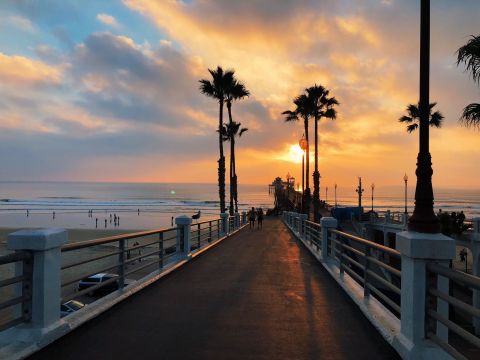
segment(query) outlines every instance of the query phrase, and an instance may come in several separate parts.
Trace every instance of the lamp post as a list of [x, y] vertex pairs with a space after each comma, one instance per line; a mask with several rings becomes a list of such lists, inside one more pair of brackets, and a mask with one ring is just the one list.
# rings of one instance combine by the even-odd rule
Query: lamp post
[[435, 216], [433, 208], [434, 200], [432, 182], [432, 176], [433, 172], [431, 160], [431, 156], [429, 152], [429, 116], [430, 112], [429, 103], [429, 63], [430, 41], [430, 0], [421, 0], [420, 41], [420, 94], [419, 109], [420, 115], [419, 138], [419, 149], [416, 172], [417, 180], [415, 194], [415, 205], [413, 213], [409, 220], [408, 227], [410, 231], [425, 233], [436, 233], [440, 232], [440, 226], [438, 218]]
[[326, 186], [325, 191], [325, 207], [327, 207], [328, 195], [328, 186]]
[[289, 199], [290, 185], [290, 180], [291, 176], [289, 172], [288, 171], [286, 175], [287, 183], [287, 206], [289, 206], [290, 198]]
[[362, 181], [361, 177], [358, 177], [359, 183], [358, 187], [357, 187], [356, 191], [358, 194], [359, 214], [363, 213], [362, 212], [362, 194], [364, 190], [362, 187]]
[[308, 146], [308, 143], [305, 137], [305, 134], [303, 134], [302, 137], [299, 142], [299, 145], [302, 150], [302, 212], [305, 212], [305, 153]]
[[407, 187], [408, 177], [406, 173], [405, 174], [403, 178], [403, 179], [405, 183], [405, 210], [404, 212], [406, 216], [408, 214], [407, 205]]
[[375, 185], [373, 182], [371, 185], [371, 211], [373, 214], [374, 206], [373, 208], [374, 193]]
[[334, 189], [335, 205], [335, 209], [337, 206], [337, 185], [335, 182]]

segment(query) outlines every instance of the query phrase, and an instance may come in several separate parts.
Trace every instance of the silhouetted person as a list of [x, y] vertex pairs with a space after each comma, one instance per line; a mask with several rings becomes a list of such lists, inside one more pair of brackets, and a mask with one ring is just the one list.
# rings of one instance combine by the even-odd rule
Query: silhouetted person
[[98, 218], [95, 219], [96, 223], [96, 228], [98, 228]]
[[255, 209], [253, 206], [249, 212], [249, 227], [250, 229], [255, 226]]
[[174, 222], [174, 218], [172, 215], [171, 220], [171, 225], [173, 228]]
[[29, 217], [29, 211], [27, 208], [26, 212], [26, 216]]
[[262, 207], [257, 210], [257, 221], [258, 219], [257, 229], [262, 228], [263, 228], [263, 217], [264, 215]]
[[118, 227], [120, 222], [120, 218], [118, 215], [117, 220], [117, 225]]
[[55, 211], [53, 211], [53, 219], [55, 219]]
[[112, 221], [112, 214], [110, 214], [110, 224]]
[[105, 219], [105, 228], [107, 228], [107, 219]]
[[137, 209], [137, 215], [140, 215], [140, 209]]

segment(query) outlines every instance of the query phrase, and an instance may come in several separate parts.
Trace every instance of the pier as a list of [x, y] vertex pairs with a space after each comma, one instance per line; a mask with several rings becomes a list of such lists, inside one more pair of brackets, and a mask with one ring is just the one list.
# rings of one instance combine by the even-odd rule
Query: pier
[[399, 357], [362, 314], [358, 313], [355, 305], [303, 245], [297, 241], [285, 225], [278, 219], [270, 219], [265, 222], [263, 230], [251, 230], [246, 228], [180, 269], [159, 281], [32, 356], [32, 359], [138, 358], [201, 359], [312, 359], [327, 358], [350, 359], [393, 359]]
[[[2, 309], [12, 307], [18, 317], [0, 324], [0, 358], [63, 359], [108, 358], [263, 359], [318, 358], [361, 359], [477, 358], [480, 341], [474, 329], [467, 328], [449, 315], [449, 306], [461, 309], [463, 317], [478, 318], [477, 296], [480, 285], [479, 278], [446, 267], [454, 253], [455, 244], [452, 239], [436, 234], [431, 238], [410, 239], [416, 233], [400, 232], [396, 234], [396, 248], [388, 247], [341, 230], [335, 218], [326, 216], [318, 223], [307, 220], [307, 215], [284, 211], [281, 215], [267, 217], [262, 229], [250, 228], [245, 213], [194, 223], [190, 217], [178, 216], [172, 228], [65, 244], [66, 232], [58, 229], [14, 233], [10, 236], [8, 246], [17, 252], [0, 258], [0, 265], [15, 264], [15, 277], [1, 279], [1, 287], [15, 286], [14, 298], [0, 303]], [[119, 277], [83, 290], [73, 291], [70, 286], [83, 277], [68, 272], [72, 267], [83, 266], [97, 261], [102, 269], [110, 269]], [[62, 302], [84, 296], [110, 284], [118, 280], [118, 289], [99, 298], [73, 314], [60, 318], [59, 306]], [[448, 291], [454, 283], [474, 292], [473, 302]], [[118, 262], [104, 263], [109, 256]], [[93, 252], [93, 247], [100, 247], [101, 252]]]

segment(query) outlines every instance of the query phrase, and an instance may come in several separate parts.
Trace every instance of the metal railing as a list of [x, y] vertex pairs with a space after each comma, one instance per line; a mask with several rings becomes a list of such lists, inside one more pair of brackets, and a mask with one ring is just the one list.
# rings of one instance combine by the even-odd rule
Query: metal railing
[[396, 250], [359, 237], [334, 229], [328, 229], [328, 240], [331, 245], [328, 247], [329, 257], [335, 257], [339, 264], [341, 276], [345, 271], [364, 288], [364, 297], [372, 295], [390, 308], [394, 310], [395, 314], [400, 318], [401, 276], [401, 254]]
[[216, 219], [214, 220], [210, 220], [197, 223], [191, 225], [191, 249], [193, 250], [198, 249], [214, 240], [220, 238], [221, 230], [221, 219]]
[[450, 354], [453, 357], [457, 359], [467, 359], [467, 355], [461, 353], [466, 349], [457, 343], [443, 339], [437, 335], [435, 329], [439, 326], [444, 326], [452, 333], [463, 341], [473, 345], [480, 351], [480, 337], [471, 332], [465, 327], [455, 322], [451, 316], [447, 318], [436, 311], [436, 307], [439, 302], [443, 302], [468, 316], [474, 321], [475, 318], [480, 319], [480, 309], [469, 303], [470, 296], [456, 296], [451, 291], [448, 293], [441, 291], [438, 286], [439, 279], [448, 279], [451, 285], [456, 284], [466, 289], [480, 291], [480, 278], [440, 265], [434, 262], [427, 263], [427, 277], [430, 281], [431, 285], [427, 291], [427, 295], [430, 299], [426, 317], [431, 326], [427, 330], [427, 337]]
[[318, 251], [321, 248], [322, 244], [322, 239], [321, 228], [319, 224], [306, 220], [305, 223], [305, 240], [309, 241], [310, 243], [311, 244], [315, 246]]
[[[102, 290], [123, 288], [133, 275], [143, 271], [144, 275], [157, 269], [161, 269], [167, 260], [176, 254], [176, 247], [177, 227], [120, 235], [85, 241], [68, 244], [62, 247], [62, 284], [62, 302], [77, 298], [83, 295], [98, 293]], [[80, 282], [94, 275], [106, 273], [114, 275], [105, 281], [100, 281], [96, 284], [79, 290]]]
[[[0, 292], [2, 295], [0, 299], [0, 331], [2, 331], [22, 323], [31, 321], [32, 299], [32, 281], [33, 259], [31, 252], [27, 251], [16, 251], [16, 252], [6, 255], [0, 257], [0, 266], [2, 275], [6, 275], [4, 279], [0, 279]], [[18, 305], [22, 305], [19, 312]]]

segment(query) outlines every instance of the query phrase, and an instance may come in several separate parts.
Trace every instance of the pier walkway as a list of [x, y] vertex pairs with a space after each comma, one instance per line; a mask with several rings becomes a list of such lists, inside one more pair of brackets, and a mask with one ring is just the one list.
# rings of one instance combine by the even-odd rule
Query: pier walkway
[[33, 355], [31, 359], [269, 359], [394, 359], [399, 357], [323, 267], [291, 234], [280, 219], [266, 219], [263, 230], [245, 229], [195, 259], [189, 263], [124, 301]]

